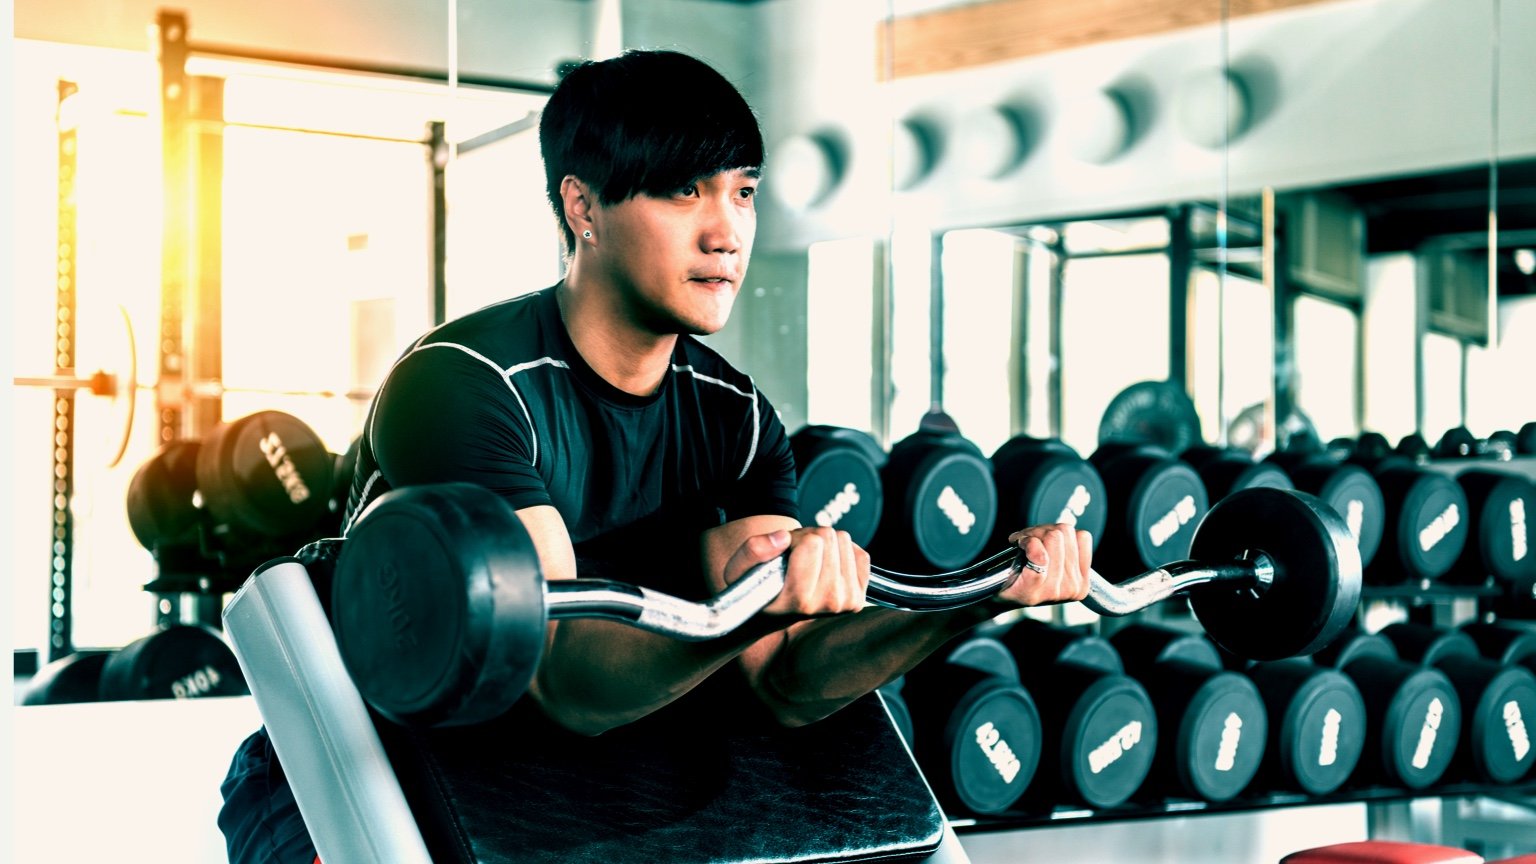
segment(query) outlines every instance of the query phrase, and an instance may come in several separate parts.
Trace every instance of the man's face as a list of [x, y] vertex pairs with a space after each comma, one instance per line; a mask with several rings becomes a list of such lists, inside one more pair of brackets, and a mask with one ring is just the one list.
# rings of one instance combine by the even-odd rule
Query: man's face
[[657, 333], [711, 334], [725, 325], [747, 268], [756, 229], [755, 199], [759, 176], [755, 170], [734, 169], [704, 177], [668, 196], [656, 197], [641, 194], [624, 201], [599, 207], [594, 214], [600, 260], [636, 324]]

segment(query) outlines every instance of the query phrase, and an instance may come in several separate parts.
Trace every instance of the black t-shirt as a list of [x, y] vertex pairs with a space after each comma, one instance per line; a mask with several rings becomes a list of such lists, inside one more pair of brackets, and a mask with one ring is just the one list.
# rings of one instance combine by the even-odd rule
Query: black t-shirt
[[560, 513], [572, 538], [580, 575], [617, 579], [696, 599], [709, 593], [699, 565], [699, 533], [727, 521], [754, 515], [798, 516], [794, 462], [783, 426], [752, 380], [692, 337], [678, 337], [670, 369], [653, 395], [635, 396], [611, 386], [587, 365], [570, 341], [552, 288], [487, 307], [434, 329], [415, 343], [391, 369], [375, 400], [365, 426], [347, 512], [354, 515], [389, 488], [464, 480], [500, 493], [513, 508], [552, 504]]

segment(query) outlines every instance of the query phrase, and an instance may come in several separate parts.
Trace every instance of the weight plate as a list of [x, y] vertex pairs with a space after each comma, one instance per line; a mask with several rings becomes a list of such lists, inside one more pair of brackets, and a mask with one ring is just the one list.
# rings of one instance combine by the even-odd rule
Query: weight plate
[[1062, 781], [1073, 796], [1092, 807], [1106, 808], [1121, 805], [1139, 790], [1151, 768], [1158, 744], [1158, 726], [1155, 710], [1146, 691], [1139, 683], [1125, 676], [1107, 675], [1092, 683], [1074, 703], [1066, 717], [1059, 740], [1058, 764], [1062, 767]]
[[217, 520], [244, 534], [273, 538], [293, 536], [307, 531], [329, 512], [329, 503], [334, 484], [335, 461], [313, 430], [295, 417], [278, 411], [261, 411], [217, 427], [205, 440], [197, 457], [197, 480], [205, 505]]
[[1267, 735], [1267, 719], [1262, 699], [1252, 682], [1236, 672], [1220, 672], [1206, 679], [1184, 708], [1173, 744], [1172, 756], [1180, 785], [1195, 797], [1210, 801], [1225, 801], [1237, 795], [1252, 781], [1264, 754]]
[[249, 692], [235, 656], [223, 638], [210, 628], [197, 625], [171, 625], [129, 644], [110, 656], [102, 668], [99, 693], [102, 700], [192, 699], [213, 696], [244, 695]]
[[986, 684], [971, 689], [956, 706], [946, 733], [950, 758], [949, 768], [956, 795], [968, 810], [981, 814], [994, 814], [1004, 811], [1024, 793], [1038, 768], [1041, 744], [1041, 720], [1033, 701], [1023, 688], [994, 677]]
[[1272, 582], [1263, 588], [1214, 583], [1194, 587], [1189, 593], [1191, 607], [1211, 640], [1236, 655], [1255, 660], [1272, 660], [1314, 652], [1333, 641], [1353, 618], [1360, 599], [1361, 571], [1357, 546], [1336, 511], [1306, 493], [1252, 488], [1235, 494], [1216, 505], [1200, 524], [1191, 549], [1193, 559], [1206, 562], [1229, 562], [1259, 552], [1267, 556], [1275, 567]]
[[1376, 476], [1386, 502], [1386, 524], [1382, 547], [1367, 576], [1373, 583], [1382, 584], [1438, 578], [1449, 570], [1463, 552], [1468, 536], [1467, 499], [1460, 486], [1446, 475], [1400, 466], [1380, 470]]
[[485, 488], [465, 483], [392, 489], [371, 504], [350, 531], [337, 564], [332, 591], [333, 626], [342, 657], [363, 698], [388, 718], [407, 725], [457, 725], [481, 722], [503, 713], [523, 694], [542, 654], [546, 631], [543, 579], [536, 552], [520, 520], [504, 500]]
[[1200, 434], [1200, 420], [1192, 401], [1182, 387], [1169, 381], [1143, 381], [1131, 385], [1117, 394], [1106, 408], [1099, 425], [1099, 443], [1129, 440], [1153, 443], [1173, 453], [1181, 452], [1197, 442]]
[[67, 704], [98, 701], [102, 671], [112, 652], [106, 651], [78, 651], [44, 665], [26, 684], [22, 705], [40, 705]]

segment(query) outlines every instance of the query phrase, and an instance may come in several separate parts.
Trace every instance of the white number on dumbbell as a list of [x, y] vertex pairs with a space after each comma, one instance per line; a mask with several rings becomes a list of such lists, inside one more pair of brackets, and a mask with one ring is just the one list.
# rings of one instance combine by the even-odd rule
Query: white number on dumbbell
[[1002, 737], [992, 722], [988, 721], [976, 729], [975, 735], [977, 744], [1006, 783], [1012, 783], [1021, 769], [1021, 764], [1009, 745]]
[[1063, 508], [1057, 521], [1064, 524], [1075, 525], [1085, 512], [1092, 502], [1091, 495], [1083, 485], [1077, 485]]
[[1430, 757], [1433, 752], [1438, 730], [1443, 716], [1444, 706], [1439, 698], [1435, 698], [1429, 703], [1416, 750], [1411, 763], [1414, 768], [1422, 770], [1427, 767]]
[[1148, 531], [1154, 547], [1160, 547], [1196, 516], [1196, 506], [1192, 496], [1186, 495], [1166, 514], [1155, 522]]
[[836, 525], [852, 508], [860, 503], [861, 497], [855, 484], [850, 482], [840, 491], [821, 509], [815, 515], [814, 520], [817, 525], [824, 527], [831, 527]]
[[1353, 499], [1347, 502], [1345, 518], [1348, 529], [1358, 543], [1364, 519], [1364, 505], [1362, 501]]
[[968, 534], [977, 521], [976, 517], [954, 489], [946, 484], [936, 501], [939, 508], [962, 535]]
[[1503, 716], [1514, 754], [1517, 762], [1523, 760], [1530, 750], [1530, 740], [1517, 702], [1511, 699], [1503, 708]]
[[1215, 770], [1225, 772], [1233, 769], [1241, 736], [1242, 719], [1236, 712], [1230, 713], [1225, 720], [1217, 757], [1215, 764]]
[[259, 441], [260, 448], [293, 504], [299, 504], [310, 498], [310, 492], [300, 476], [281, 439], [276, 432], [270, 432]]
[[1090, 752], [1088, 758], [1090, 771], [1095, 774], [1100, 773], [1119, 759], [1142, 739], [1142, 722], [1132, 721], [1113, 734], [1110, 738]]
[[1321, 749], [1318, 762], [1319, 766], [1328, 766], [1334, 764], [1337, 758], [1337, 745], [1343, 716], [1335, 709], [1330, 708], [1326, 713], [1323, 722]]
[[1524, 559], [1528, 551], [1528, 537], [1525, 502], [1523, 498], [1514, 498], [1510, 503], [1509, 509], [1512, 528], [1513, 561], [1518, 562]]
[[173, 697], [177, 699], [186, 699], [197, 698], [212, 692], [218, 685], [221, 679], [217, 670], [210, 666], [206, 666], [173, 682], [171, 686]]
[[1457, 504], [1452, 503], [1428, 525], [1419, 532], [1419, 543], [1423, 551], [1427, 553], [1435, 546], [1459, 524], [1459, 508]]

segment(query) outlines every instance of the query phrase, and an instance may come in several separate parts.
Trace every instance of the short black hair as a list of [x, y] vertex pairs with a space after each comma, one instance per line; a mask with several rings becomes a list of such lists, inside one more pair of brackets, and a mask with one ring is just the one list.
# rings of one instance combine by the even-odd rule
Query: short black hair
[[540, 125], [540, 146], [545, 167], [547, 196], [562, 230], [567, 250], [574, 249], [575, 236], [565, 219], [561, 190], [563, 178], [572, 174], [589, 185], [603, 205], [621, 202], [639, 194], [666, 196], [699, 179], [727, 170], [761, 168], [764, 148], [757, 118], [736, 88], [715, 69], [695, 58], [674, 51], [631, 51], [613, 59], [578, 64], [565, 75], [543, 110]]

